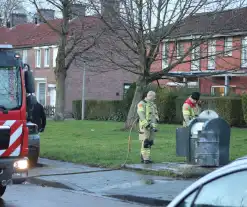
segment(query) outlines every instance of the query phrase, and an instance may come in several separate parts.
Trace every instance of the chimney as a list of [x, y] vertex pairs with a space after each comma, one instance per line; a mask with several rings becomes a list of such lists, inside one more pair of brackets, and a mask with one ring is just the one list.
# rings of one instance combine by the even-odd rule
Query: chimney
[[17, 25], [23, 24], [27, 23], [27, 15], [22, 13], [12, 13], [10, 19], [10, 26], [13, 27]]
[[46, 20], [53, 20], [55, 17], [55, 10], [49, 9], [40, 9], [40, 14], [41, 12], [42, 18], [37, 12], [38, 19], [38, 23], [43, 22], [44, 22], [43, 18]]
[[11, 26], [10, 21], [7, 21], [6, 26], [8, 28], [12, 27]]
[[83, 4], [79, 4], [80, 3], [76, 4], [72, 4], [70, 10], [71, 10], [70, 19], [72, 19], [76, 17], [85, 16], [86, 12], [86, 6]]
[[38, 18], [36, 17], [34, 17], [34, 23], [37, 24], [38, 24]]
[[115, 16], [116, 16], [117, 12], [118, 14], [120, 9], [120, 4], [119, 0], [101, 0], [101, 15], [104, 17], [111, 17], [111, 18]]

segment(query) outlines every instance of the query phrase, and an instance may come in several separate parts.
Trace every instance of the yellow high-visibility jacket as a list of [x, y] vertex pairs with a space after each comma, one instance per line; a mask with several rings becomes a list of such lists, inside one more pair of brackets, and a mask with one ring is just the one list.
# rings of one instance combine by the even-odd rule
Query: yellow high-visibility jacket
[[201, 110], [200, 111], [200, 107], [196, 104], [194, 105], [190, 104], [190, 101], [188, 101], [188, 98], [183, 105], [182, 107], [183, 121], [183, 125], [184, 127], [188, 126], [189, 122], [198, 115], [199, 115]]

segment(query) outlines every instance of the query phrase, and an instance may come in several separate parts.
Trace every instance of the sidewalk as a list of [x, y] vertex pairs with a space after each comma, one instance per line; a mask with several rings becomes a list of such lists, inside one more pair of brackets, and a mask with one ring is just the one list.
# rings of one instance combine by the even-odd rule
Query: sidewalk
[[[140, 174], [133, 172], [122, 170], [115, 170], [117, 171], [98, 172], [82, 174], [66, 175], [32, 178], [28, 179], [32, 183], [55, 187], [71, 189], [100, 195], [113, 197], [146, 204], [154, 206], [161, 206], [167, 204], [179, 193], [196, 180], [178, 180], [166, 177], [162, 177]], [[40, 158], [39, 163], [44, 166], [29, 170], [29, 176], [60, 173], [85, 172], [95, 170], [104, 170], [101, 168], [93, 168], [82, 165], [59, 161], [44, 159]]]

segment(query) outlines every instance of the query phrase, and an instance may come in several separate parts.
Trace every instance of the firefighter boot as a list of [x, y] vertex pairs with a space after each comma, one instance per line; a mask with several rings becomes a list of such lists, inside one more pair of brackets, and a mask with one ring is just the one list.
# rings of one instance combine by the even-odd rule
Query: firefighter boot
[[150, 146], [149, 141], [150, 140], [146, 139], [142, 142], [141, 153], [142, 157], [144, 161], [144, 164], [149, 164], [153, 161], [150, 160]]
[[142, 154], [140, 155], [141, 159], [141, 163], [144, 163], [144, 160]]

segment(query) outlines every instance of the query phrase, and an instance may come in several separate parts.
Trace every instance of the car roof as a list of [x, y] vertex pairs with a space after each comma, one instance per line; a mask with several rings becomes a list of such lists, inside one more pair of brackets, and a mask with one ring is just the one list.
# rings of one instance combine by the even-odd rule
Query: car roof
[[247, 156], [236, 159], [235, 161], [234, 161], [210, 173], [199, 179], [193, 183], [183, 191], [176, 197], [173, 200], [167, 207], [171, 207], [178, 204], [184, 197], [191, 193], [197, 188], [202, 185], [210, 181], [215, 178], [220, 177], [227, 174], [235, 172], [241, 170], [247, 170]]

